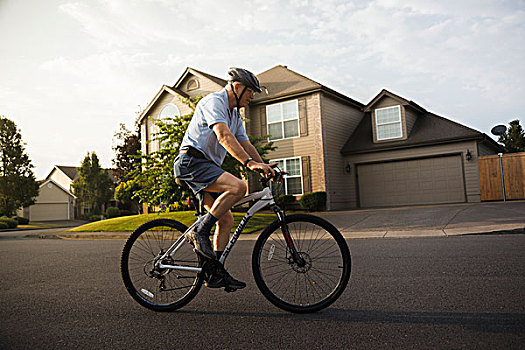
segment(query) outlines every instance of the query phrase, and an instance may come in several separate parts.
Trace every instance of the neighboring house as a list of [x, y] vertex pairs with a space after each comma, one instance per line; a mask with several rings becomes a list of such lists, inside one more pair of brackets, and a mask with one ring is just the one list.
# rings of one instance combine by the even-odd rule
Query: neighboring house
[[[80, 177], [76, 167], [55, 165], [43, 181], [42, 185], [40, 185], [40, 191], [35, 204], [19, 211], [20, 215], [34, 221], [71, 220], [76, 218], [80, 215], [90, 215], [90, 208], [86, 206], [78, 207], [76, 201], [77, 197], [72, 193], [72, 183]], [[112, 198], [106, 205], [106, 207], [113, 206], [117, 206], [117, 202]], [[107, 170], [114, 183], [116, 180], [111, 168]]]
[[[414, 204], [465, 202], [480, 202], [480, 197], [477, 155], [493, 154], [501, 150], [500, 146], [484, 134], [428, 112], [418, 105], [385, 90], [381, 91], [371, 102], [365, 105], [280, 65], [259, 74], [258, 78], [269, 93], [259, 93], [242, 114], [248, 134], [257, 137], [268, 136], [277, 148], [266, 157], [279, 162], [280, 166], [290, 173], [285, 179], [285, 192], [299, 197], [306, 193], [317, 191], [327, 191], [327, 210]], [[188, 67], [173, 87], [163, 86], [140, 116], [142, 152], [149, 153], [158, 149], [158, 144], [148, 142], [156, 131], [152, 119], [185, 115], [191, 111], [182, 101], [189, 96], [205, 95], [221, 89], [228, 83], [224, 80]], [[251, 191], [258, 186], [258, 181], [249, 181]]]
[[70, 220], [74, 218], [74, 202], [77, 197], [53, 179], [48, 179], [41, 184], [39, 190], [39, 194], [34, 205], [25, 208], [18, 214], [27, 218], [32, 221]]

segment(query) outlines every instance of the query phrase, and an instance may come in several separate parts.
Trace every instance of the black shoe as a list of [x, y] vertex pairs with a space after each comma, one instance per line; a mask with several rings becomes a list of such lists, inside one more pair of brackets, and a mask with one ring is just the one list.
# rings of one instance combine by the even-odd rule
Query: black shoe
[[223, 267], [216, 270], [217, 271], [211, 275], [205, 283], [206, 286], [210, 288], [220, 288], [224, 287], [230, 291], [233, 291], [238, 289], [242, 289], [246, 287], [246, 285], [244, 282], [234, 279]]
[[209, 234], [201, 234], [194, 229], [186, 235], [186, 239], [194, 246], [196, 252], [200, 254], [209, 259], [216, 260], [216, 257], [209, 238]]

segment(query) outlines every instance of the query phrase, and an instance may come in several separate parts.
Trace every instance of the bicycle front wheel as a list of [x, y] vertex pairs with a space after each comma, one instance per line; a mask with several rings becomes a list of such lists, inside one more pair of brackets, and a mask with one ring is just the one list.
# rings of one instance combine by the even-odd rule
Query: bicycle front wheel
[[277, 221], [270, 225], [260, 236], [255, 245], [252, 257], [252, 270], [258, 287], [266, 298], [276, 306], [287, 311], [298, 313], [305, 313], [318, 311], [332, 304], [342, 293], [346, 287], [350, 277], [351, 269], [351, 258], [349, 249], [343, 237], [337, 229], [324, 219], [311, 215], [298, 214], [285, 217], [290, 236], [301, 260], [299, 264], [291, 254], [281, 228], [281, 224]]
[[[193, 271], [174, 269], [161, 269], [157, 267], [160, 258], [186, 231], [187, 227], [178, 221], [166, 219], [158, 219], [145, 223], [133, 232], [123, 247], [121, 258], [121, 274], [126, 288], [135, 301], [145, 307], [157, 311], [172, 311], [185, 305], [193, 299], [199, 291], [202, 284], [202, 279], [200, 273]], [[180, 265], [188, 267], [200, 267], [202, 262], [189, 243], [184, 241], [171, 257], [166, 258], [161, 262], [166, 265]]]

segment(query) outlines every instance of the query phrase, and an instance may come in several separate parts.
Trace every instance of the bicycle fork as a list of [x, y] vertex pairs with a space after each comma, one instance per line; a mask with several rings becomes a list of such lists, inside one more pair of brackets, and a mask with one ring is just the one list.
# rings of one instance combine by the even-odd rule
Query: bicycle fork
[[306, 261], [300, 255], [295, 246], [286, 221], [284, 212], [275, 206], [274, 211], [276, 214], [280, 223], [281, 230], [283, 234], [288, 250], [290, 253], [290, 257], [287, 257], [290, 263], [295, 263], [299, 267], [303, 267], [306, 265]]

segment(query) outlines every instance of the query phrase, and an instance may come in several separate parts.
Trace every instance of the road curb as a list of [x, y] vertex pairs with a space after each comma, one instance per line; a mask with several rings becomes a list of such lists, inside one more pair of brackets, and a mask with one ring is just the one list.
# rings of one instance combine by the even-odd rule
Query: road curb
[[[513, 234], [525, 234], [525, 226], [521, 225], [513, 225], [518, 227], [507, 228], [502, 230], [487, 230], [487, 227], [482, 227], [466, 229], [462, 231], [456, 230], [450, 233], [445, 229], [429, 229], [402, 231], [404, 230], [357, 231], [340, 230], [345, 239], [349, 239], [400, 238], [440, 237], [477, 235], [490, 235]], [[51, 234], [43, 234], [33, 236], [29, 235], [23, 237], [25, 238], [58, 239], [72, 240], [74, 239], [103, 240], [127, 240], [132, 232], [118, 232], [113, 233], [109, 232], [104, 233], [100, 232], [69, 233], [65, 232], [56, 232]], [[256, 240], [260, 235], [256, 232], [255, 233], [243, 234], [238, 238], [241, 240]]]

